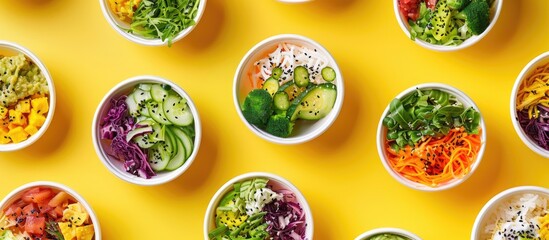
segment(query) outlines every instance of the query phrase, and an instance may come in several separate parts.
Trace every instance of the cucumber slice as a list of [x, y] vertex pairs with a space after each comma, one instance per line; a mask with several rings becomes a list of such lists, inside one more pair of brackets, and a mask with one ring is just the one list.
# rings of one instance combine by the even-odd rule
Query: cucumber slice
[[138, 85], [138, 88], [144, 91], [145, 91], [149, 92], [151, 88], [151, 85], [153, 84], [144, 83], [142, 83]]
[[330, 67], [325, 67], [321, 70], [321, 74], [323, 78], [326, 81], [331, 82], [336, 79], [336, 74], [334, 69]]
[[194, 146], [193, 141], [184, 131], [177, 127], [171, 127], [170, 130], [175, 134], [176, 138], [177, 139], [181, 141], [185, 150], [185, 158], [187, 158], [191, 155]]
[[164, 101], [168, 95], [168, 91], [165, 89], [159, 84], [153, 84], [151, 87], [150, 94], [153, 100], [160, 103]]
[[149, 101], [146, 105], [149, 112], [149, 115], [157, 122], [166, 125], [170, 125], [172, 124], [167, 118], [165, 115], [162, 103], [158, 103], [153, 101]]
[[[283, 91], [287, 94], [290, 101], [294, 100], [297, 97], [307, 89], [306, 87], [300, 87], [296, 85], [296, 84], [292, 82], [289, 82], [283, 85], [284, 86]], [[284, 85], [289, 84], [286, 86]], [[281, 88], [282, 90], [282, 87]]]
[[285, 111], [289, 108], [290, 104], [290, 101], [287, 93], [283, 91], [282, 92], [278, 92], [274, 94], [273, 100], [275, 108], [279, 110]]
[[136, 143], [140, 148], [147, 149], [155, 145], [156, 143], [156, 141], [154, 141], [150, 140], [150, 134], [145, 134], [147, 135], [140, 135], [133, 138], [132, 141]]
[[297, 66], [294, 70], [294, 81], [297, 86], [302, 87], [307, 87], [310, 81], [309, 77], [309, 73], [307, 68], [303, 66]]
[[168, 145], [164, 142], [160, 142], [149, 148], [148, 153], [148, 162], [153, 170], [156, 171], [161, 171], [165, 169], [168, 164], [170, 160], [170, 155], [168, 151], [166, 149], [166, 145]]
[[138, 104], [135, 100], [133, 94], [135, 93], [130, 93], [132, 94], [128, 95], [125, 101], [128, 107], [129, 114], [134, 117], [138, 116], [140, 108]]
[[316, 85], [300, 95], [300, 96], [293, 101], [287, 112], [287, 116], [290, 117], [291, 122], [297, 119], [314, 120], [318, 120], [326, 116], [330, 112], [334, 105], [337, 95], [336, 85], [329, 83], [324, 83], [322, 84]]
[[190, 109], [186, 103], [186, 100], [178, 95], [174, 94], [170, 94], [166, 99], [163, 104], [164, 113], [166, 117], [169, 122], [175, 125], [182, 126], [186, 126], [192, 124], [194, 120], [193, 116]]
[[278, 90], [279, 88], [279, 86], [278, 80], [272, 77], [270, 77], [265, 81], [263, 85], [263, 89], [270, 93], [272, 97]]
[[152, 99], [151, 96], [150, 92], [142, 90], [143, 89], [138, 88], [132, 93], [133, 95], [133, 97], [136, 102], [136, 103], [141, 104], [151, 99]]
[[148, 126], [144, 127], [136, 128], [128, 132], [126, 136], [126, 142], [130, 142], [134, 137], [140, 135], [140, 136], [146, 133], [152, 132], [153, 128], [151, 126]]
[[277, 80], [279, 80], [283, 72], [283, 69], [279, 67], [274, 67], [276, 68], [273, 68], [272, 72], [271, 77]]
[[[182, 142], [177, 137], [175, 135], [173, 139], [175, 144], [173, 148], [177, 150], [176, 151], [172, 158], [169, 161], [169, 162], [166, 167], [166, 170], [174, 170], [178, 168], [183, 165], [186, 159], [186, 151], [184, 146]], [[170, 130], [168, 130], [168, 132], [173, 132]]]
[[157, 123], [154, 124], [150, 126], [152, 126], [152, 131], [149, 135], [150, 142], [151, 141], [157, 142], [160, 141], [165, 141], [166, 139], [166, 133], [165, 135], [166, 130], [165, 126]]

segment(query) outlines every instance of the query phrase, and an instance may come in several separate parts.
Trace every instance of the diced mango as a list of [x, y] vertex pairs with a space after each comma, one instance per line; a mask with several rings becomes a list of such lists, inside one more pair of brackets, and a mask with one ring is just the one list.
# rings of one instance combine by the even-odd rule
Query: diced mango
[[32, 125], [38, 128], [42, 126], [44, 123], [46, 119], [42, 114], [40, 114], [33, 108], [30, 113], [28, 118], [29, 122], [29, 125]]
[[26, 132], [30, 135], [32, 136], [33, 135], [37, 133], [38, 132], [38, 128], [36, 126], [32, 125], [28, 125], [24, 128], [25, 132]]
[[28, 133], [24, 131], [23, 127], [19, 126], [10, 130], [7, 135], [13, 142], [14, 143], [18, 143], [23, 141], [27, 139], [28, 137]]
[[10, 109], [9, 112], [9, 123], [12, 124], [21, 126], [26, 125], [27, 121], [26, 117], [24, 116], [22, 112], [15, 110]]
[[48, 98], [46, 97], [39, 97], [41, 98], [32, 99], [31, 102], [31, 106], [34, 111], [35, 109], [37, 113], [41, 114], [45, 114], [49, 111]]
[[9, 136], [8, 135], [9, 131], [6, 130], [8, 129], [0, 128], [0, 144], [6, 144], [11, 142], [11, 140]]
[[77, 240], [90, 240], [93, 238], [94, 234], [94, 226], [92, 225], [88, 225], [84, 226], [76, 227], [76, 236]]
[[8, 129], [9, 121], [9, 119], [7, 118], [3, 119], [0, 119], [0, 128], [3, 128]]
[[75, 238], [76, 237], [76, 233], [75, 229], [71, 223], [69, 222], [59, 222], [58, 225], [65, 240], [66, 239], [71, 240]]
[[0, 106], [0, 119], [4, 119], [7, 118], [8, 114], [8, 109], [4, 107]]
[[30, 113], [31, 106], [30, 101], [30, 99], [24, 99], [24, 100], [17, 101], [19, 102], [15, 105], [15, 110], [16, 110], [22, 113]]

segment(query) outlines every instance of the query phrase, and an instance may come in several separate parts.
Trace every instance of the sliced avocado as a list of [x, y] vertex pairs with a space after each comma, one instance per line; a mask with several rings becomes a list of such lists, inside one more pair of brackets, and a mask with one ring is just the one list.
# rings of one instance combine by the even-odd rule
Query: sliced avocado
[[287, 115], [292, 122], [298, 119], [313, 120], [317, 120], [322, 118], [326, 116], [330, 112], [334, 105], [337, 95], [336, 85], [329, 83], [325, 83], [316, 85], [304, 92], [292, 102], [291, 106], [288, 108]]

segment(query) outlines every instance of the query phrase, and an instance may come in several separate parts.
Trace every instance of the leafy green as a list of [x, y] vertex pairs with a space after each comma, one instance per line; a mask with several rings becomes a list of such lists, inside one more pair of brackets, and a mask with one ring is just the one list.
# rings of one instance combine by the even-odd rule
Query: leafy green
[[174, 37], [183, 30], [196, 24], [195, 19], [197, 13], [200, 0], [143, 0], [139, 5], [133, 16], [132, 22], [128, 31], [139, 34], [145, 37], [154, 38], [159, 38], [163, 41], [168, 41], [168, 45], [171, 46]]
[[466, 131], [471, 134], [478, 134], [480, 122], [480, 113], [471, 107], [467, 108], [452, 95], [447, 92], [435, 89], [425, 90], [417, 90], [399, 99], [394, 99], [390, 104], [388, 113], [384, 118], [382, 123], [387, 129], [387, 134], [386, 139], [391, 142], [391, 147], [397, 150], [407, 145], [413, 146], [425, 136], [439, 136], [446, 135], [451, 129], [455, 128], [464, 127]]
[[64, 240], [64, 236], [62, 235], [61, 231], [58, 226], [58, 225], [55, 221], [51, 221], [51, 220], [46, 222], [46, 228], [45, 230], [48, 235], [49, 238], [47, 239], [60, 240]]

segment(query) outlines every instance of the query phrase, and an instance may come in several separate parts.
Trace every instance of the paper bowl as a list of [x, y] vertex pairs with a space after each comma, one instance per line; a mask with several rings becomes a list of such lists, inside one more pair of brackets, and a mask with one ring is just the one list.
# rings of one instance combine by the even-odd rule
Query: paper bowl
[[[95, 113], [92, 125], [92, 138], [97, 155], [101, 161], [109, 171], [119, 178], [130, 183], [141, 185], [157, 185], [165, 183], [175, 179], [185, 172], [190, 167], [197, 155], [200, 145], [202, 133], [201, 127], [201, 123], [198, 111], [190, 96], [180, 87], [176, 84], [166, 79], [156, 76], [143, 75], [130, 78], [123, 81], [112, 88], [104, 97], [99, 104]], [[110, 147], [108, 143], [101, 139], [101, 122], [106, 113], [111, 105], [110, 100], [122, 95], [129, 94], [139, 83], [157, 83], [171, 86], [171, 89], [187, 100], [188, 105], [194, 118], [194, 122], [195, 134], [193, 151], [182, 166], [174, 170], [158, 172], [157, 175], [149, 179], [136, 176], [130, 173], [126, 172], [123, 162], [113, 157], [109, 152]]]
[[27, 147], [35, 143], [38, 139], [42, 137], [48, 128], [52, 121], [54, 115], [56, 103], [56, 94], [54, 85], [53, 80], [48, 70], [44, 64], [36, 55], [26, 48], [18, 44], [12, 42], [4, 41], [0, 41], [0, 55], [9, 56], [15, 56], [21, 53], [25, 55], [29, 59], [37, 65], [44, 76], [48, 84], [49, 94], [49, 108], [45, 121], [35, 134], [30, 136], [25, 140], [21, 142], [16, 143], [0, 144], [0, 152], [16, 151]]
[[[392, 177], [402, 184], [413, 189], [424, 191], [437, 191], [449, 189], [462, 183], [473, 174], [480, 164], [486, 147], [486, 128], [484, 120], [481, 114], [479, 127], [482, 129], [480, 138], [481, 140], [481, 147], [474, 162], [472, 163], [468, 173], [460, 178], [455, 178], [447, 182], [434, 186], [430, 186], [413, 181], [403, 176], [392, 168], [389, 163], [387, 153], [384, 147], [387, 134], [387, 129], [383, 124], [383, 119], [389, 112], [389, 105], [388, 105], [381, 116], [378, 126], [377, 133], [377, 149], [382, 163], [385, 168]], [[456, 99], [466, 107], [471, 107], [480, 113], [480, 110], [471, 98], [461, 91], [449, 85], [440, 83], [426, 83], [411, 87], [403, 91], [395, 97], [400, 99], [409, 94], [418, 90], [438, 89], [447, 92], [456, 97]]]
[[233, 189], [233, 184], [240, 182], [257, 178], [265, 178], [269, 180], [268, 185], [272, 185], [274, 189], [286, 189], [291, 191], [295, 196], [298, 203], [299, 203], [305, 214], [306, 228], [305, 234], [307, 239], [313, 239], [313, 217], [309, 206], [305, 198], [299, 190], [290, 182], [282, 177], [272, 173], [258, 172], [250, 172], [235, 177], [224, 184], [214, 195], [210, 201], [207, 208], [204, 220], [204, 239], [209, 240], [208, 233], [216, 227], [215, 219], [216, 215], [216, 209], [224, 196]]
[[387, 234], [399, 236], [411, 240], [422, 240], [418, 236], [406, 230], [398, 228], [377, 228], [368, 231], [358, 236], [355, 240], [368, 240], [373, 237], [378, 235]]
[[88, 214], [91, 221], [94, 226], [94, 240], [102, 240], [101, 232], [101, 228], [97, 217], [94, 211], [89, 203], [79, 194], [74, 190], [65, 185], [56, 182], [44, 181], [37, 181], [35, 182], [31, 182], [23, 185], [10, 192], [0, 203], [0, 210], [2, 213], [13, 203], [21, 198], [26, 191], [36, 187], [40, 187], [49, 188], [56, 192], [63, 191], [67, 193], [71, 199], [82, 204], [82, 205]]
[[[344, 96], [344, 90], [343, 77], [335, 60], [329, 52], [322, 46], [318, 43], [306, 37], [294, 34], [283, 34], [270, 37], [260, 42], [251, 48], [242, 59], [234, 75], [233, 96], [234, 105], [239, 116], [248, 129], [261, 138], [274, 143], [281, 144], [296, 144], [306, 142], [314, 139], [326, 131], [333, 123], [336, 119], [341, 109]], [[327, 116], [319, 120], [313, 121], [297, 120], [292, 133], [289, 137], [284, 138], [275, 136], [251, 124], [247, 121], [242, 113], [241, 107], [248, 93], [257, 87], [252, 86], [249, 80], [248, 72], [253, 66], [254, 62], [266, 56], [269, 52], [273, 51], [279, 43], [289, 43], [317, 50], [322, 56], [326, 57], [328, 64], [335, 70], [336, 78], [332, 83], [336, 84], [337, 92], [337, 96], [333, 107]]]
[[[419, 45], [427, 49], [444, 52], [447, 51], [455, 51], [459, 50], [464, 49], [473, 45], [480, 41], [490, 32], [496, 23], [500, 15], [502, 6], [503, 0], [495, 0], [492, 5], [490, 10], [491, 14], [490, 16], [491, 20], [489, 25], [486, 30], [479, 35], [474, 35], [467, 39], [459, 45], [455, 46], [450, 46], [438, 45], [427, 42], [420, 39], [416, 38], [414, 42]], [[393, 0], [393, 6], [395, 15], [398, 23], [401, 28], [408, 38], [411, 36], [410, 31], [410, 27], [408, 23], [400, 12], [398, 4], [399, 0]]]

